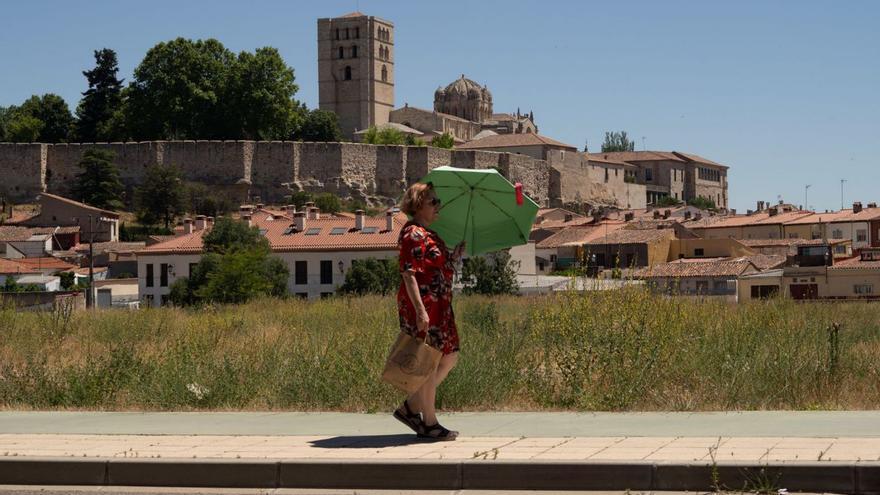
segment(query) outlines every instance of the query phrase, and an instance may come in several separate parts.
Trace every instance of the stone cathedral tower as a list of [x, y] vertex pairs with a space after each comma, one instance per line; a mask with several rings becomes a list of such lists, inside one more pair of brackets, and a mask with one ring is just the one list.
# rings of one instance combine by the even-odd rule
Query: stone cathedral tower
[[394, 104], [393, 26], [391, 22], [358, 12], [354, 12], [341, 17], [318, 19], [318, 55], [319, 109], [335, 112], [338, 116], [340, 127], [345, 137], [351, 139], [355, 131], [387, 123]]

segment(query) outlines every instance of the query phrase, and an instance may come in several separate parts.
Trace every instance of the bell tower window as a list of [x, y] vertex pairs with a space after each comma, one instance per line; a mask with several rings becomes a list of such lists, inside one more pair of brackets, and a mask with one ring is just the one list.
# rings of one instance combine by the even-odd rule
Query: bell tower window
[[352, 71], [351, 66], [346, 66], [344, 70], [344, 80], [352, 80]]

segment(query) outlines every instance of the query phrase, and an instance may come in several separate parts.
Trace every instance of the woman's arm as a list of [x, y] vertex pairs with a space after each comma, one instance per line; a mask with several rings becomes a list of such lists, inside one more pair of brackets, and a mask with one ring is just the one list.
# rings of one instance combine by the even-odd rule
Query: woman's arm
[[418, 330], [427, 332], [429, 321], [429, 317], [422, 300], [420, 294], [417, 281], [414, 273], [410, 271], [406, 271], [402, 273], [402, 280], [410, 300], [415, 308], [417, 319], [417, 324]]

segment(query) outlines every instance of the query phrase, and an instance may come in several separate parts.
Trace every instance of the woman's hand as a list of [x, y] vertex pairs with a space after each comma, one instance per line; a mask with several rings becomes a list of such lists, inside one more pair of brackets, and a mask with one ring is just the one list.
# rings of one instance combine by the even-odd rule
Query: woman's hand
[[466, 244], [463, 240], [455, 247], [451, 255], [452, 262], [456, 262], [461, 259], [461, 258], [464, 253]]
[[420, 332], [424, 332], [427, 334], [429, 323], [429, 316], [426, 310], [423, 308], [418, 312], [417, 319], [417, 327]]

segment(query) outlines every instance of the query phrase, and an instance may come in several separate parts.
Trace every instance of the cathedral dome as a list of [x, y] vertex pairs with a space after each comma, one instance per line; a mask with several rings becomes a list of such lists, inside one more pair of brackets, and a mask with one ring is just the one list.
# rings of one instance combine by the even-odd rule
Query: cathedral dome
[[472, 80], [467, 78], [462, 74], [460, 78], [447, 85], [444, 89], [445, 94], [450, 96], [459, 95], [464, 97], [471, 96], [478, 96], [488, 94], [491, 99], [491, 93], [484, 87]]

